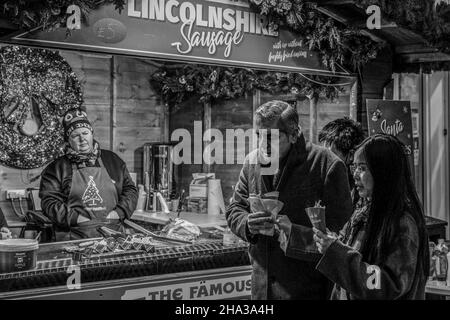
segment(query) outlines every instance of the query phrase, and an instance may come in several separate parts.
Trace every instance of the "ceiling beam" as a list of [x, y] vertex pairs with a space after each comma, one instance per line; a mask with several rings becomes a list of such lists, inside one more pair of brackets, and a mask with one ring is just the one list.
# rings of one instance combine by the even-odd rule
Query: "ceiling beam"
[[317, 0], [313, 2], [315, 2], [319, 5], [324, 6], [339, 6], [351, 4], [355, 4], [354, 0]]
[[399, 55], [404, 62], [409, 63], [431, 62], [435, 62], [450, 61], [450, 56], [449, 54], [445, 54], [441, 52], [434, 52], [432, 53], [415, 53], [401, 54]]
[[347, 19], [343, 17], [331, 10], [327, 8], [318, 6], [316, 9], [318, 11], [328, 16], [337, 21], [346, 25], [347, 25], [350, 23]]
[[439, 52], [439, 50], [435, 48], [427, 46], [424, 42], [420, 44], [415, 44], [407, 45], [395, 46], [394, 49], [395, 53], [399, 54], [418, 53], [434, 53]]

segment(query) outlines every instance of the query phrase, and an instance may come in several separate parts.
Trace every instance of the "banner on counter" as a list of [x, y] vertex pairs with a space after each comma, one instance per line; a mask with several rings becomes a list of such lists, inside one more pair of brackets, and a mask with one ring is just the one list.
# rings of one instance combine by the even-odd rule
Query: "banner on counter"
[[202, 300], [225, 299], [231, 299], [244, 296], [251, 296], [251, 278], [247, 275], [244, 276], [216, 279], [195, 281], [154, 287], [149, 287], [136, 289], [126, 290], [121, 298], [123, 300], [136, 300], [140, 299], [151, 300]]
[[395, 136], [406, 145], [406, 153], [410, 161], [410, 167], [412, 176], [414, 177], [414, 149], [412, 123], [411, 109], [411, 105], [410, 101], [391, 100], [371, 99], [366, 99], [367, 114], [369, 135], [373, 135], [379, 133], [385, 133]]
[[[48, 32], [38, 29], [19, 34], [3, 41], [17, 44], [113, 53], [204, 63], [300, 72], [331, 74], [321, 63], [318, 54], [309, 50], [307, 45], [303, 40], [287, 30], [274, 30], [268, 20], [252, 10], [247, 1], [223, 0], [128, 0], [125, 9], [120, 13], [111, 5], [106, 5], [90, 13], [86, 22], [82, 24], [80, 29], [73, 29], [68, 36], [65, 28]], [[342, 70], [334, 75], [349, 75], [347, 71]]]
[[101, 299], [112, 300], [204, 300], [227, 299], [251, 299], [251, 266], [236, 267], [169, 274], [89, 283], [83, 283], [82, 276], [80, 286], [76, 288], [70, 288], [66, 286], [32, 290], [10, 292], [4, 295], [0, 294], [0, 298], [17, 299], [95, 300]]

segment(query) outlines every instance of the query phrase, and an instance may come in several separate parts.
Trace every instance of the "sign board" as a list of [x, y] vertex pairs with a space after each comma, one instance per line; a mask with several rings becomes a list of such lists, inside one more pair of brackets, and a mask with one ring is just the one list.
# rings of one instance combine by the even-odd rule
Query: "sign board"
[[135, 300], [139, 299], [154, 300], [201, 300], [224, 299], [234, 299], [238, 297], [247, 296], [251, 296], [251, 278], [247, 275], [218, 279], [213, 279], [182, 282], [175, 284], [171, 284], [154, 287], [149, 286], [144, 288], [125, 290], [123, 295], [121, 297], [122, 300]]
[[236, 267], [190, 272], [116, 280], [81, 284], [81, 288], [69, 290], [66, 286], [10, 292], [0, 294], [0, 299], [16, 299], [95, 300], [101, 299], [112, 300], [208, 300], [231, 299], [251, 299], [251, 266]]
[[414, 150], [412, 125], [411, 106], [410, 101], [368, 99], [366, 99], [369, 135], [373, 135], [379, 133], [384, 133], [396, 136], [399, 140], [405, 144], [406, 148], [406, 152], [410, 161], [410, 168], [412, 176], [414, 177]]
[[38, 46], [62, 49], [70, 49], [118, 54], [132, 55], [170, 60], [275, 70], [323, 74], [332, 74], [336, 76], [350, 76], [346, 70], [332, 73], [323, 66], [317, 53], [309, 50], [307, 44], [288, 30], [274, 30], [268, 21], [250, 8], [248, 1], [232, 0], [128, 0], [124, 10], [120, 13], [111, 5], [106, 5], [89, 13], [86, 22], [82, 24], [80, 29], [73, 29], [68, 36], [64, 27], [53, 31], [44, 31], [39, 28], [28, 32], [24, 32], [2, 39], [3, 42], [24, 45]]

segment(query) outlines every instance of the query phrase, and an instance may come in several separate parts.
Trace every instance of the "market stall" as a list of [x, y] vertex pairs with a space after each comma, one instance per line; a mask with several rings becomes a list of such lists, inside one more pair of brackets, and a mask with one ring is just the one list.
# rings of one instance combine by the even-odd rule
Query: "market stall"
[[[34, 269], [0, 273], [0, 298], [21, 299], [204, 299], [249, 298], [251, 286], [248, 245], [232, 236], [226, 226], [224, 211], [239, 175], [244, 155], [250, 151], [251, 141], [234, 142], [236, 130], [252, 129], [254, 122], [253, 113], [260, 104], [273, 99], [286, 100], [297, 108], [304, 133], [308, 140], [317, 142], [318, 131], [329, 121], [347, 116], [366, 124], [365, 98], [383, 98], [383, 89], [392, 72], [389, 52], [375, 36], [334, 21], [327, 16], [327, 10], [293, 5], [290, 1], [280, 1], [276, 6], [260, 1], [233, 1], [219, 0], [197, 1], [128, 0], [124, 1], [80, 1], [86, 6], [73, 5], [67, 1], [62, 5], [35, 11], [27, 7], [5, 7], [17, 29], [9, 24], [0, 42], [0, 53], [3, 65], [0, 71], [5, 81], [0, 89], [3, 102], [2, 133], [5, 137], [0, 154], [0, 212], [5, 224], [17, 235], [41, 239]], [[66, 242], [51, 242], [51, 233], [44, 239], [45, 224], [27, 221], [27, 210], [41, 212], [40, 204], [36, 194], [42, 169], [61, 152], [62, 132], [59, 120], [64, 111], [84, 105], [101, 147], [116, 152], [125, 162], [139, 190], [139, 201], [124, 234], [105, 233], [104, 237]], [[445, 232], [445, 222], [430, 221], [437, 238]], [[170, 234], [177, 222], [186, 223], [180, 238]]]
[[[312, 139], [317, 139], [318, 129], [334, 117], [355, 114], [355, 108], [350, 108], [351, 90], [356, 78], [337, 63], [327, 68], [321, 61], [321, 56], [287, 28], [276, 29], [247, 2], [202, 1], [186, 1], [180, 4], [162, 1], [128, 1], [121, 11], [106, 2], [83, 16], [76, 6], [67, 8], [65, 28], [51, 30], [38, 28], [9, 34], [2, 39], [3, 74], [10, 118], [1, 120], [9, 125], [2, 158], [3, 182], [0, 208], [5, 223], [16, 235], [40, 239], [36, 265], [30, 270], [9, 270], [0, 275], [1, 298], [110, 299], [157, 299], [248, 298], [250, 293], [250, 270], [246, 244], [236, 239], [226, 228], [224, 211], [241, 167], [237, 150], [231, 164], [201, 156], [213, 137], [204, 138], [205, 131], [216, 128], [224, 133], [229, 128], [252, 128], [254, 108], [273, 97], [286, 100], [309, 112], [304, 116], [305, 130]], [[109, 234], [87, 241], [51, 242], [51, 231], [46, 239], [41, 225], [37, 227], [27, 219], [27, 211], [41, 212], [37, 190], [42, 169], [61, 152], [62, 138], [58, 119], [66, 110], [84, 105], [100, 145], [117, 153], [126, 163], [139, 189], [138, 205], [127, 226], [127, 234]], [[173, 166], [172, 151], [178, 140], [172, 138], [177, 129], [185, 129], [201, 141], [193, 140], [192, 161]], [[166, 230], [180, 220], [200, 233], [189, 241], [171, 238]], [[248, 153], [250, 143], [246, 141], [244, 147]], [[27, 115], [28, 122], [22, 122], [22, 115]], [[95, 187], [88, 193], [96, 197]], [[330, 119], [328, 109], [335, 109]], [[49, 19], [61, 19], [57, 14]], [[318, 112], [318, 104], [325, 108]], [[224, 157], [231, 153], [225, 149]]]

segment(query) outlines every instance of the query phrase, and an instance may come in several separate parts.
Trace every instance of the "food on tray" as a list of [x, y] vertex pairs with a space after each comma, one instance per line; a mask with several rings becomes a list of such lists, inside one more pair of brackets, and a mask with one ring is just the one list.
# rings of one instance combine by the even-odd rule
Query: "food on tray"
[[188, 241], [192, 241], [198, 238], [201, 234], [200, 230], [198, 226], [185, 220], [178, 218], [174, 220], [161, 231], [164, 233], [170, 238], [174, 238]]

